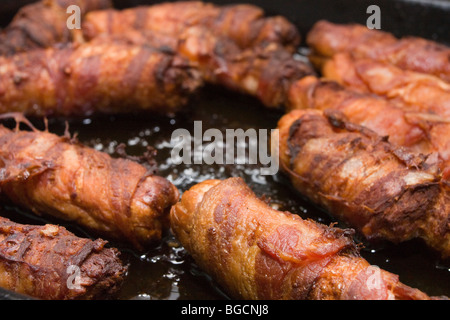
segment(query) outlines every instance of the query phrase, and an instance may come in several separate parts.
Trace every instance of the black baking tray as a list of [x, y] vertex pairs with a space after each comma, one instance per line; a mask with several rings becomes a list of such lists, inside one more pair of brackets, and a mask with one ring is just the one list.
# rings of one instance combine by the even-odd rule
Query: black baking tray
[[[185, 112], [172, 118], [147, 115], [108, 116], [82, 119], [68, 119], [70, 131], [77, 132], [81, 142], [114, 155], [114, 147], [125, 142], [129, 154], [142, 154], [147, 144], [157, 147], [160, 174], [169, 178], [183, 192], [194, 184], [208, 178], [226, 178], [232, 176], [242, 176], [257, 194], [266, 195], [283, 210], [287, 210], [323, 223], [334, 222], [333, 218], [301, 197], [281, 174], [268, 177], [257, 176], [258, 169], [247, 165], [227, 166], [172, 166], [167, 160], [170, 154], [170, 134], [177, 128], [192, 129], [194, 120], [203, 120], [205, 130], [209, 128], [263, 128], [270, 129], [275, 127], [282, 113], [266, 109], [255, 99], [214, 87], [209, 87], [199, 92]], [[369, 5], [379, 5], [381, 12], [381, 28], [398, 36], [415, 35], [450, 45], [450, 1], [398, 0], [369, 1], [363, 0], [259, 0], [252, 2], [265, 9], [268, 15], [278, 14], [285, 16], [297, 26], [304, 37], [313, 24], [322, 18], [337, 23], [354, 22], [364, 24], [369, 16], [365, 11]], [[207, 300], [230, 299], [206, 274], [198, 268], [184, 249], [175, 245], [176, 241], [169, 232], [159, 246], [144, 253], [137, 253], [119, 243], [110, 243], [120, 249], [124, 258], [130, 265], [129, 277], [117, 299], [149, 299], [172, 300], [178, 299]], [[431, 252], [418, 240], [398, 245], [385, 243], [374, 245], [364, 243], [362, 254], [369, 262], [399, 275], [402, 282], [422, 290], [431, 295], [450, 295], [450, 266], [448, 261], [441, 261], [435, 253]], [[62, 224], [77, 235], [95, 237], [79, 228], [56, 220], [38, 217], [13, 207], [0, 206], [0, 214], [20, 223], [42, 224], [47, 222]], [[0, 25], [5, 27], [21, 6], [34, 1], [28, 0], [2, 0], [0, 4]], [[156, 3], [161, 1], [129, 0], [114, 0], [115, 7], [123, 8]], [[31, 298], [0, 288], [0, 300], [22, 300]], [[65, 128], [64, 121], [51, 119], [49, 123], [50, 131], [62, 134]], [[217, 4], [252, 3], [248, 1], [209, 1]], [[41, 119], [32, 119], [36, 126], [43, 126]]]

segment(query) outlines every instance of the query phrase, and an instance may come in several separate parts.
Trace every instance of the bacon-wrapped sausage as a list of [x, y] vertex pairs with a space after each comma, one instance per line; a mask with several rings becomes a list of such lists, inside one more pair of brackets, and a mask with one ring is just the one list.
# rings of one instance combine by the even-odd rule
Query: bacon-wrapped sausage
[[387, 136], [390, 143], [398, 147], [406, 147], [409, 151], [426, 155], [436, 153], [439, 157], [441, 170], [445, 172], [450, 165], [450, 124], [441, 117], [423, 113], [408, 112], [405, 107], [387, 99], [370, 94], [361, 93], [348, 89], [334, 81], [308, 76], [296, 82], [290, 87], [288, 101], [288, 110], [297, 109], [306, 109], [310, 108], [320, 110], [332, 109], [342, 112], [349, 121], [369, 128], [381, 136]]
[[341, 114], [334, 112], [323, 113], [317, 110], [294, 110], [281, 118], [278, 125], [280, 138], [280, 166], [289, 177], [297, 190], [312, 201], [326, 209], [329, 213], [353, 227], [369, 240], [387, 240], [397, 243], [420, 237], [432, 248], [441, 253], [444, 258], [450, 256], [450, 206], [448, 185], [441, 183], [436, 164], [432, 157], [416, 156], [395, 147], [369, 129], [348, 122]]
[[197, 68], [202, 78], [206, 82], [222, 86], [232, 90], [251, 95], [257, 98], [267, 107], [282, 107], [286, 104], [289, 88], [293, 82], [306, 76], [316, 74], [311, 66], [300, 60], [295, 59], [292, 54], [278, 43], [271, 43], [246, 49], [242, 49], [233, 41], [227, 37], [214, 35], [211, 30], [198, 26], [192, 26], [175, 35], [171, 35], [151, 30], [131, 31], [109, 35], [103, 34], [90, 41], [94, 43], [103, 43], [114, 42], [153, 47], [161, 49], [170, 50], [187, 59], [191, 64]]
[[85, 116], [97, 113], [123, 113], [141, 110], [165, 114], [171, 114], [185, 104], [190, 96], [202, 83], [197, 72], [188, 61], [172, 53], [143, 46], [113, 43], [87, 43], [79, 46], [71, 45], [65, 48], [38, 49], [8, 57], [0, 57], [0, 112], [22, 112], [28, 115], [39, 116], [45, 115], [66, 116]]
[[194, 186], [183, 194], [181, 201], [171, 209], [171, 226], [177, 237], [202, 269], [212, 276], [233, 298], [244, 299], [430, 299], [426, 294], [399, 282], [398, 276], [371, 265], [359, 255], [358, 249], [351, 237], [352, 231], [323, 225], [310, 220], [304, 220], [293, 214], [272, 209], [267, 203], [259, 199], [244, 182], [241, 178], [230, 178], [223, 181], [217, 180], [208, 180]]
[[72, 30], [67, 27], [67, 21], [69, 16], [66, 12], [69, 5], [75, 5], [79, 7], [82, 18], [88, 11], [111, 8], [111, 0], [42, 0], [28, 5], [21, 8], [12, 21], [0, 34], [0, 55], [11, 55], [16, 53], [38, 48], [46, 48], [59, 43], [64, 43], [76, 40], [81, 36], [80, 30], [74, 29]]
[[391, 34], [383, 31], [369, 29], [365, 26], [356, 24], [351, 24], [341, 25], [322, 20], [316, 23], [307, 35], [307, 43], [313, 50], [311, 58], [318, 67], [328, 58], [339, 52], [349, 52], [356, 58], [370, 58], [377, 61], [386, 62], [393, 64], [403, 69], [434, 75], [450, 83], [450, 48], [444, 45], [432, 41], [417, 37], [406, 37], [398, 39]]
[[242, 48], [246, 48], [270, 42], [278, 43], [293, 52], [300, 43], [300, 36], [297, 28], [283, 17], [279, 16], [271, 17], [265, 17], [262, 9], [256, 6], [245, 4], [222, 6], [216, 6], [212, 4], [198, 1], [182, 1], [173, 3], [165, 3], [148, 6], [142, 6], [121, 10], [102, 10], [91, 12], [85, 17], [82, 28], [85, 38], [89, 40], [101, 34], [118, 34], [133, 30], [149, 30], [162, 32], [176, 36], [189, 27], [196, 26], [201, 26], [211, 31], [217, 36], [224, 36], [233, 40]]
[[302, 79], [294, 83], [290, 88], [287, 110], [312, 108], [310, 109], [324, 110], [331, 109], [340, 111], [352, 122], [365, 126], [383, 136], [389, 136], [390, 142], [400, 146], [411, 147], [417, 145], [421, 146], [418, 151], [428, 154], [432, 148], [426, 138], [427, 134], [423, 127], [409, 120], [405, 112], [383, 98], [359, 93], [348, 89], [334, 81], [326, 79], [310, 76]]
[[430, 113], [443, 118], [443, 120], [450, 121], [450, 84], [435, 76], [407, 70], [403, 70], [391, 64], [370, 59], [356, 59], [347, 53], [338, 53], [326, 62], [322, 69], [322, 74], [325, 78], [335, 80], [346, 87], [359, 92], [376, 94], [397, 102], [397, 105], [406, 108], [404, 110], [425, 113]]
[[93, 240], [78, 237], [60, 226], [48, 224], [43, 226], [18, 224], [0, 216], [0, 287], [41, 299], [54, 300], [111, 298], [120, 289], [128, 268], [119, 258], [119, 250], [106, 247], [107, 242], [101, 239]]
[[11, 130], [2, 126], [0, 130], [0, 159], [1, 169], [0, 182], [1, 194], [14, 203], [38, 214], [48, 214], [64, 220], [72, 221], [108, 238], [126, 242], [138, 249], [142, 249], [160, 239], [167, 222], [170, 207], [178, 200], [179, 193], [175, 186], [164, 178], [153, 174], [145, 166], [133, 161], [120, 158], [114, 159], [107, 154], [79, 144], [66, 137], [61, 137], [48, 132], [35, 130], [31, 131]]

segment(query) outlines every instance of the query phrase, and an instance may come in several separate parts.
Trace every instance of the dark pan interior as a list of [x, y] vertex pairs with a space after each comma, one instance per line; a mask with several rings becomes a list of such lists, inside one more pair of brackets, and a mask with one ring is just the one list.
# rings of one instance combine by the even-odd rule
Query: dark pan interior
[[[204, 131], [209, 128], [228, 129], [243, 128], [270, 129], [275, 127], [282, 113], [265, 109], [255, 99], [213, 87], [207, 87], [194, 98], [185, 112], [172, 118], [147, 115], [105, 116], [82, 119], [68, 119], [70, 131], [77, 134], [81, 142], [116, 156], [114, 147], [125, 142], [127, 154], [141, 155], [149, 144], [157, 148], [160, 174], [167, 177], [183, 192], [197, 182], [210, 178], [243, 177], [258, 195], [267, 195], [278, 208], [296, 213], [305, 218], [311, 218], [326, 224], [334, 221], [330, 216], [301, 197], [281, 174], [273, 176], [259, 176], [259, 166], [247, 165], [222, 166], [216, 165], [171, 165], [169, 160], [171, 148], [170, 141], [172, 132], [178, 128], [185, 128], [193, 132], [193, 122], [201, 119]], [[382, 29], [393, 33], [398, 36], [415, 35], [450, 44], [450, 1], [419, 1], [313, 0], [260, 0], [254, 3], [266, 9], [267, 13], [284, 15], [298, 26], [304, 36], [316, 20], [323, 19], [341, 23], [350, 22], [365, 23], [368, 16], [365, 9], [372, 4], [376, 4], [381, 8]], [[118, 299], [229, 299], [218, 286], [197, 267], [185, 250], [180, 246], [169, 232], [160, 245], [144, 253], [137, 253], [119, 243], [110, 243], [123, 251], [122, 258], [130, 264], [129, 276]], [[422, 290], [431, 295], [450, 295], [450, 266], [448, 261], [441, 261], [435, 253], [431, 252], [418, 240], [398, 245], [382, 243], [376, 245], [365, 243], [361, 254], [371, 263], [399, 275], [402, 282]], [[77, 235], [95, 237], [78, 227], [48, 218], [37, 217], [18, 208], [1, 205], [0, 214], [20, 223], [44, 224], [48, 222], [62, 224]], [[19, 7], [32, 1], [3, 0], [0, 9], [0, 23], [5, 26]], [[121, 8], [158, 2], [139, 0], [114, 0], [116, 7]], [[62, 135], [65, 127], [63, 120], [50, 120], [49, 130]], [[26, 297], [0, 289], [0, 299], [22, 299]], [[43, 128], [42, 119], [32, 119], [37, 127]], [[211, 1], [218, 4], [237, 3], [244, 1]]]

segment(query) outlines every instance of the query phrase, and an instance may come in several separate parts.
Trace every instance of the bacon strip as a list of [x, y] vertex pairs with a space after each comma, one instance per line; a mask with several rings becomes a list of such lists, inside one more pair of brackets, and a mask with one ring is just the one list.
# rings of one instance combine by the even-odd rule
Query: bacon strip
[[426, 138], [427, 134], [424, 128], [414, 123], [407, 118], [406, 113], [395, 105], [380, 97], [364, 94], [349, 90], [334, 81], [322, 78], [312, 77], [306, 77], [292, 84], [290, 89], [287, 110], [300, 109], [313, 109], [324, 110], [331, 109], [340, 111], [352, 122], [365, 126], [383, 136], [389, 136], [389, 141], [397, 145], [408, 147], [420, 146], [419, 151], [423, 151], [427, 155], [432, 149]]
[[206, 83], [210, 83], [253, 96], [260, 100], [265, 106], [275, 108], [284, 106], [291, 83], [306, 76], [316, 74], [311, 66], [294, 58], [292, 54], [278, 43], [272, 43], [257, 46], [246, 49], [242, 49], [233, 41], [226, 37], [216, 35], [208, 29], [201, 26], [192, 26], [175, 35], [171, 35], [151, 30], [131, 31], [109, 35], [101, 35], [93, 39], [90, 43], [108, 43], [112, 42], [154, 47], [163, 50], [169, 50], [187, 59], [191, 64], [197, 68], [202, 78]]
[[406, 111], [404, 106], [397, 103], [375, 95], [360, 93], [346, 88], [334, 81], [308, 76], [294, 83], [290, 88], [287, 110], [299, 109], [336, 110], [342, 112], [349, 121], [371, 129], [379, 135], [388, 137], [389, 142], [398, 147], [405, 147], [411, 152], [425, 155], [436, 154], [439, 158], [441, 171], [447, 172], [450, 165], [450, 124], [441, 118], [429, 114], [410, 112]]
[[431, 299], [425, 293], [402, 284], [395, 275], [371, 265], [359, 255], [357, 247], [351, 238], [352, 231], [323, 225], [310, 220], [304, 220], [293, 214], [274, 210], [254, 194], [241, 178], [230, 178], [223, 181], [217, 180], [208, 180], [194, 186], [183, 194], [181, 201], [171, 209], [171, 226], [183, 246], [188, 250], [199, 266], [216, 280], [233, 298], [244, 299]]
[[217, 36], [223, 36], [233, 40], [242, 48], [252, 47], [260, 44], [276, 42], [293, 52], [300, 43], [300, 36], [296, 27], [284, 18], [280, 16], [270, 17], [265, 17], [262, 9], [254, 5], [242, 4], [223, 6], [219, 6], [198, 1], [182, 1], [174, 3], [165, 3], [148, 6], [143, 6], [121, 10], [100, 10], [87, 14], [83, 23], [83, 34], [89, 40], [101, 34], [119, 34], [134, 30], [148, 30], [157, 31], [176, 36], [188, 28], [194, 26], [201, 26], [211, 31]]
[[14, 204], [21, 206], [39, 215], [46, 214], [65, 220], [72, 221], [110, 239], [117, 239], [127, 243], [140, 250], [145, 248], [161, 238], [161, 234], [166, 227], [170, 207], [178, 200], [179, 194], [175, 186], [167, 180], [148, 171], [146, 167], [134, 161], [119, 158], [113, 159], [107, 154], [81, 145], [68, 138], [37, 130], [29, 131], [11, 130], [2, 126], [0, 130], [0, 183], [1, 193]]
[[0, 57], [0, 112], [20, 112], [34, 116], [87, 116], [97, 113], [123, 113], [141, 110], [165, 114], [170, 114], [177, 111], [186, 104], [190, 96], [202, 83], [197, 72], [187, 60], [173, 54], [148, 47], [113, 43], [87, 43], [79, 46], [71, 45], [65, 48], [38, 49], [8, 57]]
[[354, 58], [369, 58], [377, 61], [390, 63], [402, 69], [414, 71], [433, 75], [438, 77], [447, 82], [450, 82], [450, 48], [444, 45], [432, 41], [417, 37], [406, 37], [398, 39], [388, 32], [377, 30], [370, 30], [366, 26], [355, 24], [351, 24], [341, 25], [322, 20], [316, 23], [307, 35], [307, 43], [313, 50], [312, 59], [318, 67], [327, 59], [340, 52], [346, 52], [351, 53]]
[[94, 113], [117, 113], [142, 109], [171, 114], [187, 103], [188, 98], [204, 81], [220, 85], [230, 89], [255, 96], [266, 106], [276, 108], [284, 105], [290, 83], [314, 72], [311, 66], [294, 58], [292, 53], [299, 43], [299, 35], [295, 26], [282, 17], [266, 17], [261, 9], [252, 5], [217, 6], [200, 2], [176, 2], [119, 10], [101, 10], [89, 12], [85, 17], [82, 29], [84, 39], [90, 42], [65, 49], [51, 49], [0, 61], [5, 67], [0, 73], [0, 110], [7, 112], [19, 111], [31, 115], [88, 115]]
[[120, 289], [128, 268], [119, 258], [118, 249], [106, 247], [107, 242], [101, 239], [93, 240], [78, 237], [60, 226], [48, 224], [41, 226], [18, 224], [0, 216], [0, 286], [7, 289], [41, 299], [52, 300], [93, 299], [110, 298]]
[[[215, 6], [206, 2], [186, 2], [166, 3], [121, 10], [104, 10], [92, 12], [87, 15], [83, 25], [85, 39], [94, 40], [99, 37], [128, 38], [134, 43], [146, 44], [158, 47], [153, 38], [161, 39], [161, 34], [174, 38], [170, 47], [176, 52], [198, 65], [206, 82], [222, 85], [227, 88], [255, 96], [267, 107], [280, 107], [285, 105], [289, 84], [305, 75], [314, 74], [314, 70], [308, 65], [293, 58], [292, 54], [300, 42], [300, 36], [295, 26], [282, 17], [265, 17], [263, 10], [256, 6], [244, 4], [224, 6]], [[141, 34], [136, 36], [136, 30]]]
[[371, 59], [354, 59], [349, 53], [338, 53], [325, 63], [322, 69], [322, 74], [325, 78], [335, 80], [346, 87], [359, 92], [376, 94], [397, 102], [397, 105], [406, 108], [404, 110], [425, 113], [429, 113], [441, 117], [445, 120], [450, 121], [450, 84], [437, 77], [407, 70], [403, 70], [391, 64], [382, 62], [375, 61]]
[[432, 248], [441, 253], [444, 258], [450, 256], [450, 205], [448, 188], [437, 173], [436, 164], [422, 156], [416, 156], [396, 148], [369, 129], [350, 123], [338, 113], [329, 111], [325, 114], [318, 110], [294, 110], [281, 118], [278, 125], [280, 132], [280, 157], [281, 167], [290, 178], [295, 188], [312, 201], [320, 205], [337, 218], [344, 221], [357, 230], [369, 240], [385, 239], [396, 243], [406, 241], [413, 238], [421, 238]]

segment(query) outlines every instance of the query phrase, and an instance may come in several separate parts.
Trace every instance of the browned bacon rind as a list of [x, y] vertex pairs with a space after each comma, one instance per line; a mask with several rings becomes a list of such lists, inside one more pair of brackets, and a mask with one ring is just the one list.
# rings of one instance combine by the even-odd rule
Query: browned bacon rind
[[293, 52], [300, 43], [300, 35], [295, 26], [281, 16], [265, 17], [262, 9], [254, 5], [242, 4], [221, 6], [195, 1], [182, 1], [173, 3], [165, 3], [148, 6], [142, 6], [121, 10], [102, 10], [88, 13], [85, 18], [82, 29], [86, 39], [91, 39], [101, 34], [115, 34], [122, 33], [132, 30], [147, 30], [158, 31], [173, 35], [181, 34], [186, 28], [194, 26], [203, 26], [218, 36], [224, 36], [233, 40], [242, 48], [246, 48], [261, 44], [276, 42]]
[[341, 25], [322, 20], [315, 24], [307, 36], [307, 43], [313, 50], [311, 58], [318, 67], [327, 59], [339, 52], [349, 52], [356, 58], [370, 58], [378, 61], [391, 63], [402, 69], [430, 74], [439, 77], [446, 82], [450, 82], [450, 48], [444, 45], [432, 41], [417, 37], [406, 37], [398, 39], [391, 34], [383, 31], [369, 29], [365, 26], [356, 24], [347, 24]]
[[16, 53], [38, 48], [46, 48], [54, 45], [58, 43], [64, 43], [76, 40], [81, 34], [79, 30], [75, 29], [72, 30], [67, 27], [67, 21], [70, 15], [66, 12], [69, 5], [77, 5], [80, 9], [82, 18], [88, 11], [111, 8], [111, 0], [43, 0], [27, 5], [21, 8], [12, 21], [0, 34], [0, 55], [11, 55]]
[[229, 89], [254, 96], [266, 106], [274, 108], [281, 107], [285, 105], [291, 83], [306, 76], [316, 74], [311, 66], [302, 61], [295, 59], [292, 54], [279, 44], [274, 42], [246, 49], [242, 49], [233, 41], [227, 37], [214, 35], [210, 30], [203, 27], [196, 26], [185, 29], [177, 35], [170, 35], [152, 30], [136, 31], [131, 31], [109, 35], [101, 35], [90, 41], [94, 43], [105, 43], [112, 42], [125, 43], [144, 46], [149, 46], [163, 50], [170, 50], [185, 58], [198, 69], [202, 79], [206, 82], [222, 86]]
[[119, 259], [119, 250], [106, 247], [107, 242], [101, 239], [93, 240], [76, 236], [62, 227], [55, 225], [47, 224], [43, 226], [18, 224], [0, 216], [0, 287], [41, 299], [51, 300], [88, 299], [110, 299], [118, 292], [126, 276], [128, 267]]
[[446, 171], [450, 164], [450, 124], [441, 117], [426, 113], [409, 112], [404, 105], [373, 94], [363, 93], [348, 89], [335, 81], [308, 76], [292, 84], [289, 91], [288, 104], [288, 110], [297, 109], [337, 110], [343, 113], [349, 121], [367, 127], [379, 135], [388, 137], [389, 142], [398, 147], [406, 147], [410, 152], [426, 155], [434, 154], [438, 156], [442, 173]]
[[202, 83], [197, 72], [188, 61], [172, 53], [143, 46], [113, 43], [86, 43], [81, 45], [70, 45], [65, 48], [38, 49], [8, 57], [0, 57], [0, 112], [22, 112], [27, 115], [38, 116], [86, 116], [94, 114], [111, 114], [132, 112], [137, 110], [163, 114], [172, 114], [186, 104], [192, 94]]
[[397, 243], [420, 237], [432, 248], [441, 253], [444, 258], [450, 256], [450, 225], [448, 191], [437, 173], [436, 163], [423, 155], [415, 156], [401, 149], [396, 148], [369, 129], [351, 123], [339, 113], [329, 111], [325, 113], [318, 110], [294, 110], [281, 118], [278, 127], [280, 131], [280, 158], [281, 166], [299, 192], [324, 208], [332, 215], [348, 224], [370, 240], [387, 240]]
[[5, 83], [0, 90], [0, 111], [2, 106], [9, 111], [20, 111], [28, 114], [83, 115], [96, 112], [116, 113], [125, 110], [138, 110], [147, 109], [164, 113], [175, 113], [186, 103], [187, 99], [203, 81], [255, 96], [267, 107], [281, 107], [285, 104], [289, 84], [306, 75], [315, 74], [311, 66], [294, 58], [292, 54], [299, 43], [299, 35], [295, 26], [282, 17], [266, 17], [261, 9], [252, 5], [217, 6], [201, 2], [175, 2], [118, 10], [101, 10], [89, 12], [82, 26], [83, 38], [89, 42], [78, 47], [61, 50], [54, 49], [29, 56], [19, 56], [12, 60], [0, 61], [6, 67], [0, 75]]
[[435, 76], [407, 70], [403, 70], [391, 64], [364, 58], [360, 59], [356, 59], [347, 53], [338, 53], [326, 62], [322, 69], [322, 74], [325, 78], [335, 80], [346, 87], [359, 92], [376, 94], [392, 101], [399, 102], [396, 104], [408, 111], [427, 113], [440, 117], [444, 120], [450, 121], [450, 84]]
[[257, 197], [241, 178], [230, 178], [223, 181], [217, 180], [208, 180], [194, 186], [183, 194], [181, 201], [171, 209], [171, 226], [177, 237], [199, 266], [216, 280], [228, 294], [237, 299], [309, 299], [313, 300], [338, 299], [430, 299], [425, 293], [407, 286], [399, 282], [398, 276], [371, 265], [359, 255], [358, 249], [351, 237], [353, 231], [323, 225], [310, 220], [304, 220], [293, 214], [272, 209], [268, 204]]
[[187, 30], [179, 39], [178, 53], [191, 61], [196, 61], [206, 82], [217, 84], [236, 91], [248, 94], [257, 98], [267, 107], [277, 108], [282, 107], [286, 104], [290, 86], [293, 82], [306, 76], [315, 74], [313, 68], [304, 62], [295, 59], [291, 53], [278, 43], [274, 42], [241, 50], [237, 46], [235, 42], [227, 38], [216, 36], [205, 28], [194, 27]]
[[12, 202], [37, 214], [51, 215], [64, 220], [72, 221], [109, 239], [115, 239], [130, 244], [137, 249], [144, 249], [158, 241], [167, 226], [169, 209], [178, 200], [179, 194], [175, 186], [163, 177], [155, 175], [143, 165], [130, 160], [119, 158], [112, 158], [107, 154], [82, 145], [66, 137], [61, 137], [45, 131], [11, 130], [2, 126], [0, 130], [0, 160], [1, 168], [0, 183], [1, 193]]
[[293, 83], [290, 89], [287, 110], [298, 109], [311, 109], [324, 110], [331, 109], [340, 111], [352, 122], [367, 127], [382, 136], [389, 136], [389, 141], [399, 146], [412, 147], [418, 146], [418, 151], [428, 154], [432, 151], [432, 147], [427, 139], [427, 134], [423, 127], [410, 121], [406, 116], [405, 111], [384, 99], [376, 96], [359, 93], [355, 91], [347, 89], [343, 86], [332, 80], [310, 76]]

